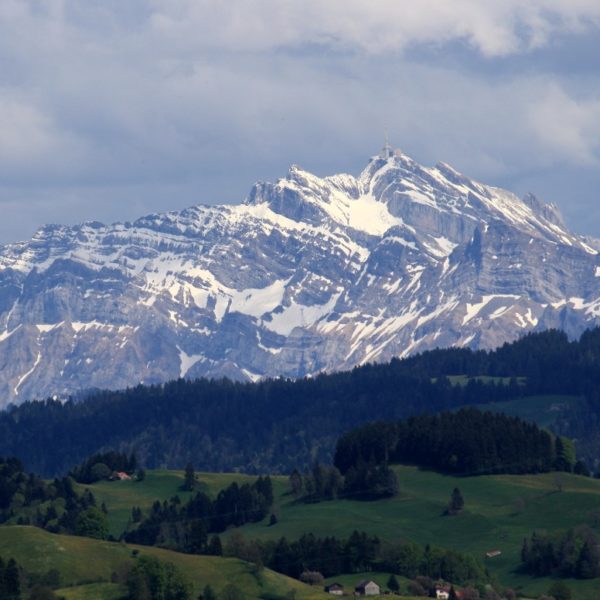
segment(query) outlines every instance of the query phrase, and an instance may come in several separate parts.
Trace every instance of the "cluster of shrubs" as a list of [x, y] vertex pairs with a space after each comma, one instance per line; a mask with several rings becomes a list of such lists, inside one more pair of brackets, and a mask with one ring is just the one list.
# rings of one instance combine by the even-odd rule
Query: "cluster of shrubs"
[[346, 498], [360, 500], [373, 500], [396, 496], [399, 490], [398, 480], [394, 472], [385, 464], [379, 464], [363, 462], [348, 470], [344, 477], [336, 466], [327, 466], [315, 461], [311, 470], [307, 470], [302, 476], [297, 469], [293, 470], [289, 478], [290, 491], [297, 498], [307, 503], [313, 503], [336, 498]]

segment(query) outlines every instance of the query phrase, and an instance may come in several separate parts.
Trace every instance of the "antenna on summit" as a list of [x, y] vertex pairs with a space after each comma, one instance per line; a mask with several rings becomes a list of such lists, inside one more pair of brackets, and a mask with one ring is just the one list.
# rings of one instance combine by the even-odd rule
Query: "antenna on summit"
[[388, 158], [393, 157], [394, 153], [393, 149], [389, 143], [388, 131], [387, 124], [384, 128], [384, 133], [385, 141], [384, 146], [379, 155], [381, 159], [382, 158]]

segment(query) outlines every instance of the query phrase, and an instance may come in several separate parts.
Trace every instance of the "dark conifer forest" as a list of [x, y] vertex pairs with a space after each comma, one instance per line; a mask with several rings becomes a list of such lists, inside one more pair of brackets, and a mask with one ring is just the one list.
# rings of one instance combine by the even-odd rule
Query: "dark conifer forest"
[[466, 408], [455, 412], [446, 412], [432, 416], [426, 415], [411, 417], [396, 423], [376, 422], [350, 432], [341, 437], [337, 444], [334, 457], [335, 466], [347, 477], [370, 463], [377, 465], [392, 463], [412, 464], [444, 472], [465, 475], [475, 475], [495, 473], [534, 473], [550, 471], [561, 467], [560, 443], [556, 444], [552, 435], [532, 424], [513, 417]]
[[[0, 455], [18, 455], [29, 469], [50, 476], [66, 472], [92, 454], [113, 449], [129, 455], [134, 452], [144, 467], [180, 467], [191, 461], [199, 470], [289, 473], [295, 467], [305, 470], [316, 459], [329, 464], [338, 436], [354, 428], [376, 420], [397, 420], [416, 415], [437, 413], [465, 406], [545, 394], [564, 394], [582, 398], [578, 406], [560, 426], [559, 434], [578, 438], [578, 452], [591, 466], [600, 453], [600, 328], [584, 333], [579, 341], [569, 341], [565, 334], [556, 330], [526, 335], [521, 339], [491, 352], [462, 349], [436, 350], [386, 364], [366, 365], [347, 372], [321, 375], [300, 380], [272, 379], [252, 384], [220, 380], [173, 381], [162, 385], [140, 386], [126, 390], [95, 392], [86, 401], [61, 403], [53, 400], [29, 402], [0, 414]], [[467, 377], [460, 386], [448, 378], [454, 374]]]

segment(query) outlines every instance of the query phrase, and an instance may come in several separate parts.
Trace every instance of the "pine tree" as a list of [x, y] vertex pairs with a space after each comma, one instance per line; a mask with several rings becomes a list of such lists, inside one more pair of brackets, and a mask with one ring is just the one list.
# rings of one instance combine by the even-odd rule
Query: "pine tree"
[[459, 489], [455, 487], [452, 493], [450, 501], [448, 506], [447, 513], [451, 515], [455, 515], [459, 513], [464, 507], [464, 499]]
[[391, 591], [395, 592], [399, 591], [400, 587], [398, 582], [394, 574], [391, 574], [387, 582], [387, 586]]
[[185, 471], [185, 475], [183, 489], [186, 491], [193, 491], [195, 484], [195, 473], [193, 465], [190, 461], [186, 466]]
[[521, 552], [521, 562], [528, 564], [530, 560], [530, 551], [529, 542], [527, 538], [526, 537], [523, 541]]
[[19, 568], [15, 560], [11, 558], [8, 561], [4, 573], [4, 577], [6, 593], [7, 594], [6, 598], [12, 600], [19, 600], [21, 593], [21, 588]]
[[217, 597], [212, 587], [208, 584], [205, 587], [201, 596], [202, 600], [215, 600], [218, 598]]
[[218, 556], [222, 556], [223, 553], [221, 540], [218, 535], [213, 535], [210, 540], [208, 545], [207, 552], [210, 555]]
[[576, 567], [576, 571], [577, 577], [588, 579], [598, 577], [600, 574], [600, 554], [597, 548], [597, 544], [586, 541], [582, 547]]
[[141, 521], [142, 519], [142, 512], [140, 507], [134, 506], [132, 509], [131, 519], [133, 523], [137, 523]]
[[289, 481], [291, 493], [296, 497], [300, 496], [303, 488], [303, 484], [302, 477], [297, 469], [294, 469], [289, 477]]

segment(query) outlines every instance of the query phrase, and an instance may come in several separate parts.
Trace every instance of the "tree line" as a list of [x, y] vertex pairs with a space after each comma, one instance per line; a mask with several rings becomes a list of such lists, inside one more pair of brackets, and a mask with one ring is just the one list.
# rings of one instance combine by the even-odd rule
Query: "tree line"
[[[108, 446], [128, 455], [135, 451], [141, 464], [149, 468], [160, 467], [173, 468], [191, 461], [202, 470], [288, 473], [295, 467], [310, 468], [314, 459], [329, 463], [339, 434], [368, 421], [402, 419], [409, 416], [451, 410], [466, 405], [494, 402], [537, 394], [566, 394], [583, 397], [581, 413], [560, 424], [561, 433], [567, 433], [572, 421], [589, 432], [588, 421], [600, 421], [600, 328], [583, 333], [579, 341], [569, 341], [563, 332], [551, 331], [525, 335], [522, 339], [489, 352], [464, 349], [436, 350], [386, 364], [365, 365], [347, 372], [321, 375], [301, 380], [273, 379], [250, 384], [221, 380], [174, 381], [160, 385], [138, 386], [127, 390], [94, 392], [84, 401], [63, 403], [51, 400], [25, 403], [0, 414], [0, 454], [19, 455], [28, 467], [48, 477], [67, 472], [86, 457]], [[581, 435], [580, 452], [585, 453], [589, 438], [594, 449], [600, 453], [600, 438]], [[451, 383], [448, 375], [467, 375], [464, 386]], [[585, 414], [594, 417], [586, 422]]]
[[465, 408], [454, 412], [445, 412], [435, 415], [414, 416], [394, 423], [382, 422], [372, 423], [344, 434], [338, 441], [334, 455], [334, 465], [346, 476], [369, 465], [386, 465], [390, 463], [406, 463], [449, 473], [472, 475], [488, 473], [536, 473], [559, 469], [565, 466], [564, 443], [534, 424], [501, 414], [481, 411], [471, 408]]
[[600, 577], [600, 541], [597, 534], [588, 526], [582, 526], [563, 532], [548, 533], [544, 532], [534, 532], [529, 539], [524, 540], [521, 552], [521, 560], [523, 568], [526, 572], [536, 576], [557, 576], [587, 579]]
[[299, 579], [304, 573], [318, 573], [327, 578], [342, 574], [376, 571], [387, 572], [412, 579], [420, 576], [462, 584], [488, 581], [488, 577], [484, 567], [477, 559], [457, 552], [429, 545], [424, 546], [411, 542], [384, 543], [378, 537], [362, 532], [354, 531], [348, 538], [318, 537], [311, 533], [304, 534], [299, 539], [291, 541], [284, 537], [276, 541], [247, 540], [240, 535], [227, 541], [225, 553], [268, 567], [278, 572]]

